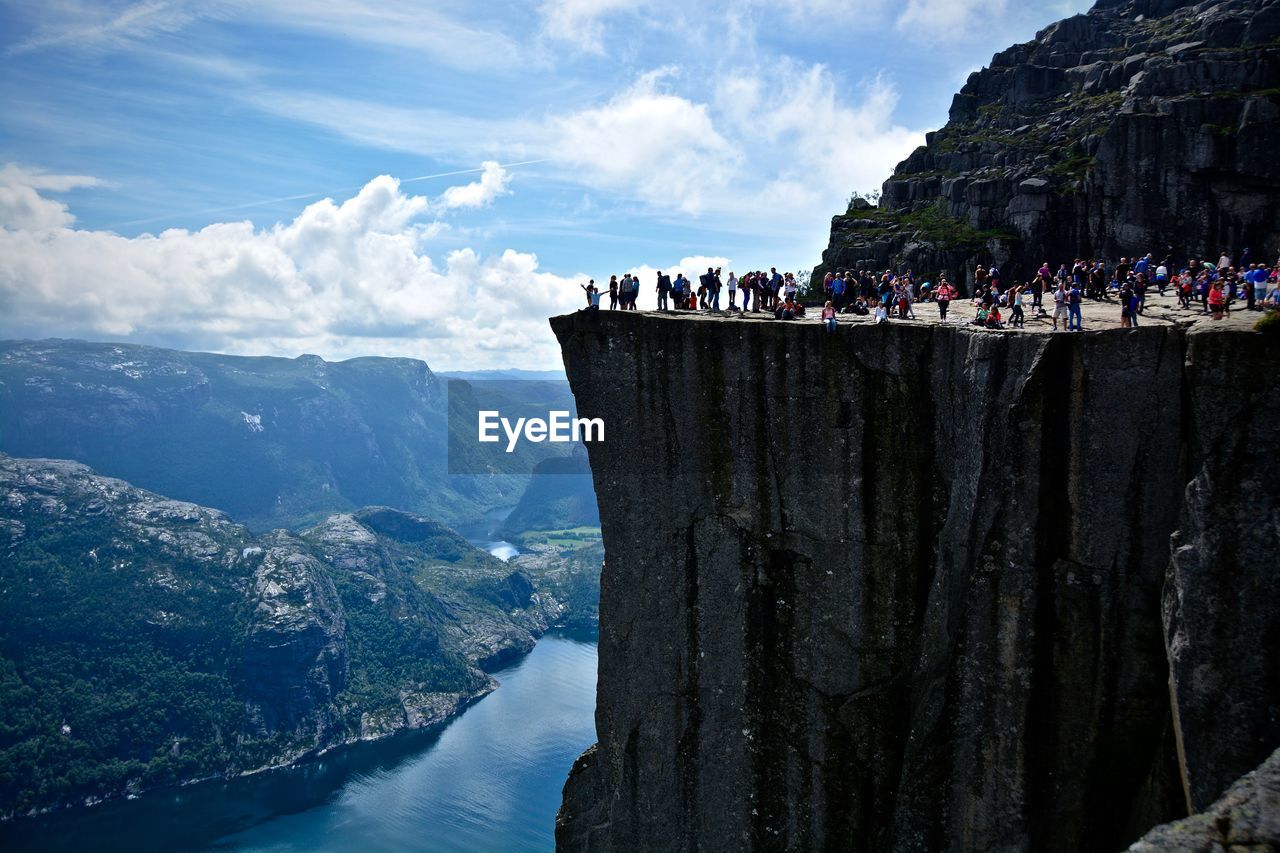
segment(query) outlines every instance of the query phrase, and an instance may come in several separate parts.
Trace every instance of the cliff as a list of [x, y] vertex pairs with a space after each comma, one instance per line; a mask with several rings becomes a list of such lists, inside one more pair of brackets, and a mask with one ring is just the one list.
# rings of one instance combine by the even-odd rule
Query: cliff
[[1280, 583], [1274, 565], [1280, 537], [1280, 387], [1264, 374], [1280, 359], [1280, 337], [1256, 332], [1170, 325], [1072, 335], [1002, 334], [928, 324], [849, 325], [828, 336], [817, 325], [687, 319], [600, 312], [553, 318], [580, 415], [605, 418], [610, 433], [629, 437], [623, 449], [589, 445], [607, 555], [601, 591], [597, 743], [578, 760], [567, 781], [556, 833], [559, 849], [1118, 849], [1157, 824], [1203, 808], [1280, 744]]
[[859, 200], [833, 219], [830, 242], [814, 277], [839, 268], [910, 267], [931, 277], [944, 270], [955, 281], [969, 286], [976, 262], [997, 263], [1008, 276], [1028, 277], [1046, 260], [1055, 265], [1081, 256], [1112, 258], [1151, 252], [1216, 259], [1224, 247], [1235, 255], [1251, 247], [1254, 261], [1271, 260], [1280, 243], [1280, 161], [1273, 154], [1280, 142], [1280, 3], [1275, 0], [1101, 0], [1086, 14], [1073, 16], [994, 56], [988, 68], [974, 73], [953, 100], [948, 122], [903, 162], [883, 185], [878, 208]]
[[550, 623], [577, 617], [548, 590], [570, 586], [567, 563], [514, 568], [481, 551], [441, 524], [383, 507], [333, 515], [301, 534], [278, 530], [257, 537], [219, 511], [155, 495], [72, 462], [0, 457], [0, 818], [205, 778], [220, 777], [283, 765], [342, 744], [438, 724], [497, 686], [484, 672], [528, 651]]

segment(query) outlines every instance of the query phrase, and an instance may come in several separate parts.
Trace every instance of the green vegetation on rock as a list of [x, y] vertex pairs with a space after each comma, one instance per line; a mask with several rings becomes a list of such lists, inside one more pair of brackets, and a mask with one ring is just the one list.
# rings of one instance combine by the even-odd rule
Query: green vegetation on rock
[[521, 568], [497, 560], [436, 521], [381, 507], [334, 515], [299, 535], [279, 530], [257, 537], [216, 510], [160, 497], [71, 462], [0, 457], [0, 818], [187, 781], [279, 765], [336, 745], [438, 723], [492, 687], [481, 669], [526, 651], [552, 623], [592, 624], [601, 555], [586, 552]]

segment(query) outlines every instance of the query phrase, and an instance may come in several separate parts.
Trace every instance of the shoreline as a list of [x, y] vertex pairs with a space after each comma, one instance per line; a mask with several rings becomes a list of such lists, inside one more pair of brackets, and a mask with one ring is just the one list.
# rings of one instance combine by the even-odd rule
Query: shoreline
[[[456, 697], [453, 709], [446, 715], [418, 725], [408, 724], [369, 735], [359, 735], [307, 750], [284, 762], [269, 764], [237, 772], [214, 774], [131, 790], [89, 800], [65, 802], [28, 812], [0, 816], [0, 832], [19, 826], [26, 821], [63, 815], [71, 816], [88, 813], [102, 806], [130, 802], [168, 791], [177, 791], [209, 784], [228, 784], [302, 768], [340, 751], [390, 744], [398, 739], [429, 736], [440, 732], [485, 698], [498, 690], [502, 684], [492, 673], [476, 667], [486, 676], [486, 684], [472, 692], [462, 691], [451, 694]], [[598, 638], [598, 624], [593, 632], [579, 626], [555, 624], [549, 627], [536, 638], [534, 645], [512, 657], [493, 672], [501, 672], [524, 661], [543, 638], [554, 633], [582, 642], [588, 633]]]

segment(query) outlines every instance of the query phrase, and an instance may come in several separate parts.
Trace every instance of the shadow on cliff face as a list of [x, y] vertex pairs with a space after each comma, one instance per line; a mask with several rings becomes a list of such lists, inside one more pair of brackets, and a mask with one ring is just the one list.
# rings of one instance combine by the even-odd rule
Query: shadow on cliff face
[[[1265, 448], [1275, 442], [1280, 390], [1231, 376], [1229, 365], [1275, 363], [1280, 347], [1264, 335], [1158, 328], [1057, 337], [985, 334], [937, 326], [848, 326], [829, 336], [817, 327], [683, 322], [652, 317], [579, 315], [553, 319], [580, 412], [624, 425], [629, 447], [591, 455], [608, 557], [602, 584], [597, 746], [582, 757], [568, 780], [556, 837], [564, 849], [930, 849], [953, 848], [1116, 849], [1155, 824], [1203, 806], [1278, 744], [1276, 662], [1275, 525], [1235, 522], [1248, 510], [1274, 515], [1280, 478]], [[1173, 531], [1195, 543], [1170, 556]]]

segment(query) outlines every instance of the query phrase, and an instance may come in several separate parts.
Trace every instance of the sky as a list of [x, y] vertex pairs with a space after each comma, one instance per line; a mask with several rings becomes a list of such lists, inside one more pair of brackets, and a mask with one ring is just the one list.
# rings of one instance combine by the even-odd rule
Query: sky
[[583, 304], [582, 282], [640, 271], [649, 307], [655, 270], [812, 268], [826, 245], [831, 215], [842, 211], [851, 192], [875, 190], [928, 131], [944, 124], [952, 95], [992, 54], [1089, 5], [1077, 0], [753, 0], [725, 3], [664, 0], [548, 0], [528, 3], [397, 0], [142, 0], [138, 2], [0, 1], [0, 338], [76, 337], [242, 354], [417, 357], [439, 370], [560, 367], [560, 356], [545, 319]]

